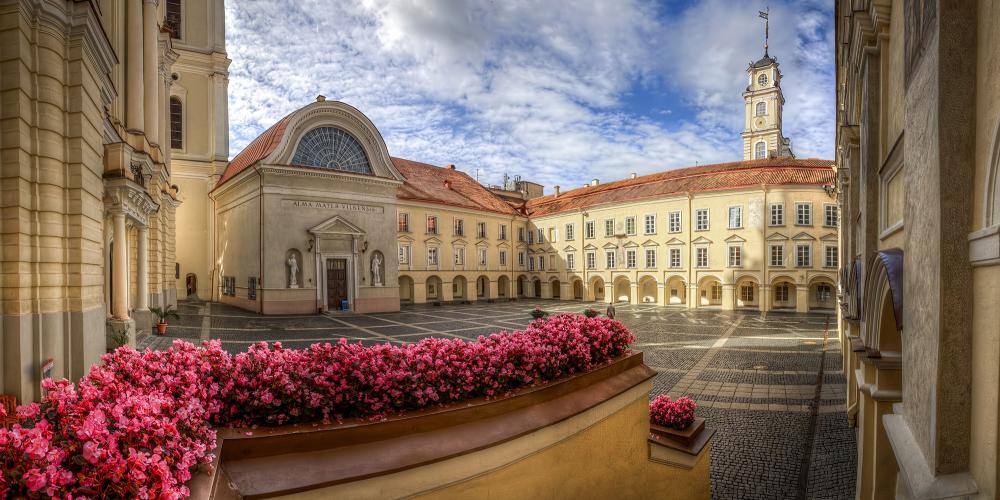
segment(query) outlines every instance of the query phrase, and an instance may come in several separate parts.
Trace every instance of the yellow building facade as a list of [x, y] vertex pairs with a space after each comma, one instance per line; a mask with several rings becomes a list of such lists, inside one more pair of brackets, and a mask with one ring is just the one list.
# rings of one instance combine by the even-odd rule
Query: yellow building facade
[[1000, 22], [1000, 3], [985, 0], [964, 2], [870, 0], [860, 1], [836, 1], [838, 189], [843, 211], [841, 297], [841, 325], [848, 390], [848, 414], [858, 436], [857, 498], [998, 498], [998, 412], [1000, 340], [1000, 180], [1000, 125], [1000, 41], [995, 28]]

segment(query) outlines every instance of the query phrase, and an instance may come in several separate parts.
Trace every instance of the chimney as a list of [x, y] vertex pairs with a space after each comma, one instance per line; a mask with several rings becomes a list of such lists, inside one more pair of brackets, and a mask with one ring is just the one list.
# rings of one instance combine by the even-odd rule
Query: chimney
[[452, 189], [452, 181], [450, 180], [445, 180], [444, 183], [446, 189]]
[[555, 185], [554, 188], [556, 198], [557, 197], [560, 195], [560, 187], [559, 185]]
[[595, 186], [599, 185], [599, 180], [595, 178], [596, 179], [592, 179], [590, 186]]
[[638, 175], [634, 172], [633, 171], [630, 175], [630, 179], [635, 179], [637, 176]]
[[450, 164], [446, 167], [451, 170], [455, 170], [456, 168], [457, 167], [453, 164]]
[[325, 102], [326, 98], [326, 96], [322, 95], [318, 95], [316, 98], [316, 102]]

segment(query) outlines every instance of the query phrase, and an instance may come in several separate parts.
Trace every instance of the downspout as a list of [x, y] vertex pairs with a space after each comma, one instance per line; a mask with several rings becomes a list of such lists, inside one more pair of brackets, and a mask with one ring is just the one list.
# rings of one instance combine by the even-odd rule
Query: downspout
[[264, 209], [263, 186], [263, 176], [258, 164], [254, 169], [257, 173], [259, 178], [259, 254], [258, 282], [257, 287], [257, 314], [263, 314], [264, 288], [264, 243], [265, 239], [264, 230]]
[[[769, 263], [770, 259], [768, 243], [768, 229], [770, 221], [770, 209], [767, 200], [767, 184], [762, 182], [761, 186], [763, 193], [762, 220], [762, 240], [761, 281], [758, 287], [758, 312], [764, 312], [767, 306], [764, 301], [763, 295], [761, 292], [764, 286], [769, 282], [768, 275]], [[769, 293], [767, 299], [770, 300], [770, 288], [768, 288]]]
[[[686, 246], [688, 250], [689, 263], [688, 268], [688, 279], [686, 284], [687, 290], [687, 309], [693, 309], [691, 305], [697, 305], [695, 301], [699, 300], [697, 283], [693, 283], [694, 263], [694, 258], [696, 251], [693, 245], [694, 218], [693, 209], [693, 196], [691, 192], [687, 192], [689, 221], [687, 230], [688, 242]], [[693, 292], [694, 297], [690, 296]]]

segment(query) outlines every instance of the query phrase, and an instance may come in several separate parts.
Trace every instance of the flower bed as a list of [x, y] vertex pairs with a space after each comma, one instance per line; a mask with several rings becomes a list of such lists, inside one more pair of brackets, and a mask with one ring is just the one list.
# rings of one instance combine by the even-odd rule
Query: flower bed
[[0, 432], [0, 496], [63, 496], [177, 498], [189, 494], [185, 484], [197, 464], [211, 461], [216, 427], [270, 426], [311, 422], [330, 422], [348, 418], [381, 419], [387, 415], [479, 397], [500, 397], [515, 389], [590, 370], [626, 353], [634, 337], [621, 323], [613, 320], [562, 314], [532, 323], [523, 331], [497, 333], [470, 343], [459, 339], [426, 339], [414, 344], [364, 347], [359, 343], [317, 344], [299, 351], [260, 343], [235, 356], [226, 353], [216, 340], [200, 348], [178, 340], [170, 350], [140, 352], [123, 347], [105, 356], [76, 386], [66, 381], [45, 380], [43, 401], [18, 408], [19, 424]]

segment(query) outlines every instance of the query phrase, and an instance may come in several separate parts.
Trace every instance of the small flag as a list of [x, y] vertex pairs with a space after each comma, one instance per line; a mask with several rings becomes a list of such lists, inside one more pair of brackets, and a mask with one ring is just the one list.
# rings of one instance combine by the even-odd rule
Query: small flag
[[759, 17], [764, 19], [768, 19], [768, 13], [764, 11], [759, 11]]

